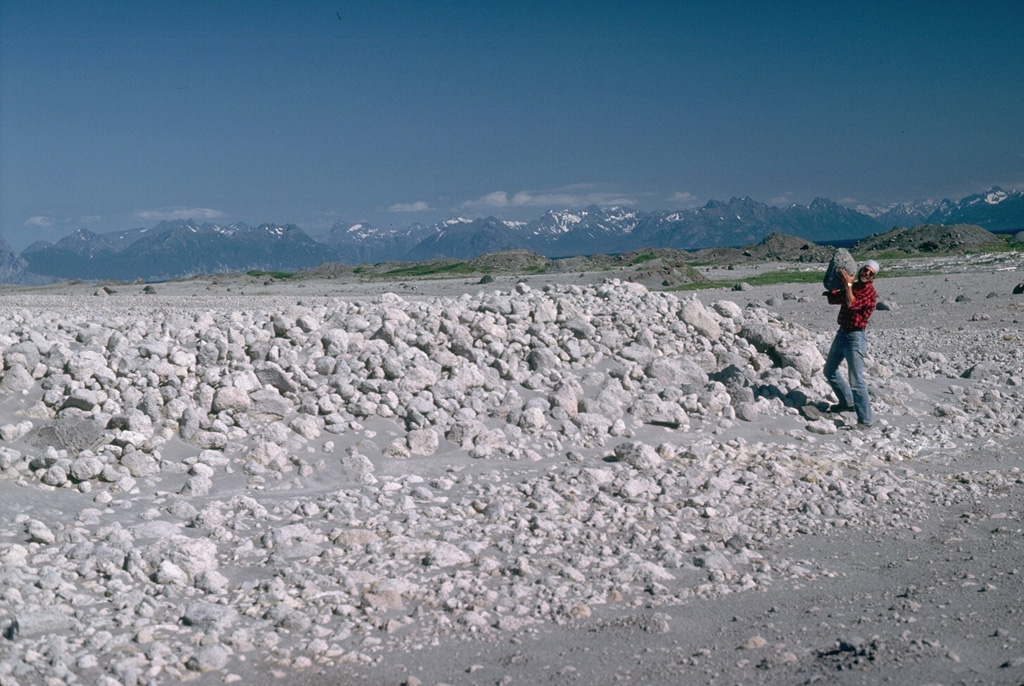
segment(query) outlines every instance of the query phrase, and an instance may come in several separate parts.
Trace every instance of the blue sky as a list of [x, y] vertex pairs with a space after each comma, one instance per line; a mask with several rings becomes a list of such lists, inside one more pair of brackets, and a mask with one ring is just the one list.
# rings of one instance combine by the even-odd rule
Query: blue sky
[[640, 209], [677, 209], [742, 195], [774, 204], [807, 203], [819, 196], [853, 204], [961, 197], [991, 187], [1024, 187], [1024, 1], [964, 2], [673, 2], [443, 1], [145, 2], [0, 0], [0, 234], [18, 250], [37, 239], [56, 240], [81, 227], [98, 232], [154, 225], [162, 219], [294, 223], [315, 234], [342, 220], [401, 226], [459, 215], [531, 220], [549, 210], [624, 203]]

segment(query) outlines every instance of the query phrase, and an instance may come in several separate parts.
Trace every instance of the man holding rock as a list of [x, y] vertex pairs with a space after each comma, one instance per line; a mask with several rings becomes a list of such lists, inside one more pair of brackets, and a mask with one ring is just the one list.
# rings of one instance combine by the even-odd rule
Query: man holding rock
[[[879, 269], [878, 262], [869, 259], [858, 271], [856, 280], [844, 269], [838, 270], [844, 282], [842, 288], [825, 292], [830, 304], [840, 304], [837, 320], [839, 328], [831, 345], [824, 368], [825, 376], [837, 397], [838, 403], [829, 408], [830, 412], [856, 411], [859, 427], [870, 427], [873, 422], [871, 404], [863, 372], [866, 344], [865, 331], [870, 317], [877, 305], [877, 295], [873, 283]], [[849, 383], [838, 370], [843, 359], [847, 362]]]

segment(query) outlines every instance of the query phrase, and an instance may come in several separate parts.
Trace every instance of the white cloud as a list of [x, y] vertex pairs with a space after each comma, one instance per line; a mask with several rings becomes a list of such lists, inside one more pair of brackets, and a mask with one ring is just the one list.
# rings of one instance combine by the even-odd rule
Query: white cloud
[[682, 192], [677, 192], [671, 195], [667, 200], [667, 202], [673, 203], [683, 207], [692, 206], [698, 204], [698, 197], [689, 192], [684, 191]]
[[218, 210], [207, 208], [171, 208], [167, 209], [145, 210], [135, 213], [138, 219], [150, 221], [169, 221], [187, 219], [214, 219], [223, 217], [224, 213]]
[[416, 212], [427, 211], [431, 209], [428, 203], [424, 201], [414, 201], [416, 202], [404, 203], [396, 203], [388, 208], [388, 212]]
[[793, 198], [794, 194], [790, 191], [779, 196], [772, 198], [767, 202], [770, 204], [780, 206], [786, 206], [790, 205], [794, 203]]
[[461, 206], [464, 209], [498, 209], [507, 207], [510, 205], [507, 192], [502, 191], [496, 191], [487, 194], [478, 199], [464, 202]]
[[476, 199], [463, 202], [459, 207], [464, 210], [480, 210], [525, 207], [556, 207], [560, 208], [583, 207], [591, 205], [604, 206], [637, 204], [634, 199], [619, 193], [597, 192], [571, 192], [578, 189], [582, 190], [586, 187], [581, 185], [566, 189], [546, 192], [518, 191], [511, 195], [505, 191], [494, 191]]
[[25, 222], [25, 226], [44, 227], [53, 227], [53, 221], [51, 217], [45, 216], [32, 216]]

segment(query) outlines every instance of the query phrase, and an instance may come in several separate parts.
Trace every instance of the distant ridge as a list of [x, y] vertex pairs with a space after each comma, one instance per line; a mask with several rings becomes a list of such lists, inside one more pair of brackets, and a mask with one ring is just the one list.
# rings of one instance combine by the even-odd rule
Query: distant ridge
[[775, 233], [821, 244], [846, 244], [902, 226], [972, 224], [996, 233], [1024, 229], [1024, 191], [1006, 191], [997, 187], [956, 202], [948, 200], [903, 205], [850, 208], [821, 197], [806, 205], [776, 207], [747, 198], [711, 201], [701, 207], [685, 210], [642, 212], [626, 207], [589, 207], [579, 210], [551, 211], [530, 222], [511, 222], [492, 217], [476, 219], [453, 218], [433, 225], [414, 224], [404, 229], [380, 229], [365, 223], [339, 223], [315, 239], [296, 225], [198, 224], [191, 220], [162, 222], [153, 227], [101, 233], [80, 229], [54, 243], [36, 242], [17, 255], [0, 245], [0, 280], [7, 283], [40, 283], [62, 279], [166, 280], [197, 274], [259, 269], [292, 271], [329, 263], [352, 265], [390, 261], [417, 262], [434, 259], [470, 260], [488, 253], [523, 250], [549, 258], [621, 253], [649, 249], [693, 250], [754, 244]]

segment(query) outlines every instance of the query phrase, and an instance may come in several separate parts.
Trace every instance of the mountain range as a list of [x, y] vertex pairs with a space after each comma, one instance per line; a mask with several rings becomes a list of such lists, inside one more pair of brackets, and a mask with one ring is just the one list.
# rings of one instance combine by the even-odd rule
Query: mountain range
[[436, 259], [472, 259], [486, 253], [517, 249], [529, 250], [550, 258], [600, 254], [615, 254], [646, 248], [673, 248], [687, 250], [755, 243], [776, 232], [820, 243], [853, 241], [900, 226], [908, 227], [920, 224], [975, 224], [995, 233], [1024, 229], [1024, 190], [1006, 191], [996, 188], [960, 199], [903, 204], [849, 207], [819, 197], [808, 205], [772, 206], [746, 198], [710, 202], [696, 209], [643, 212], [624, 207], [602, 208], [595, 206], [576, 211], [550, 211], [530, 222], [503, 221], [493, 217], [473, 219], [453, 218], [433, 225], [417, 224], [401, 229], [381, 229], [365, 223], [338, 223], [323, 235], [311, 236], [296, 225], [197, 224], [189, 220], [162, 222], [153, 227], [100, 233], [80, 229], [55, 243], [37, 241], [18, 254], [0, 237], [0, 283], [38, 284], [64, 279], [166, 280], [201, 273], [260, 270], [295, 270], [332, 262], [350, 265], [391, 261], [415, 262]]

